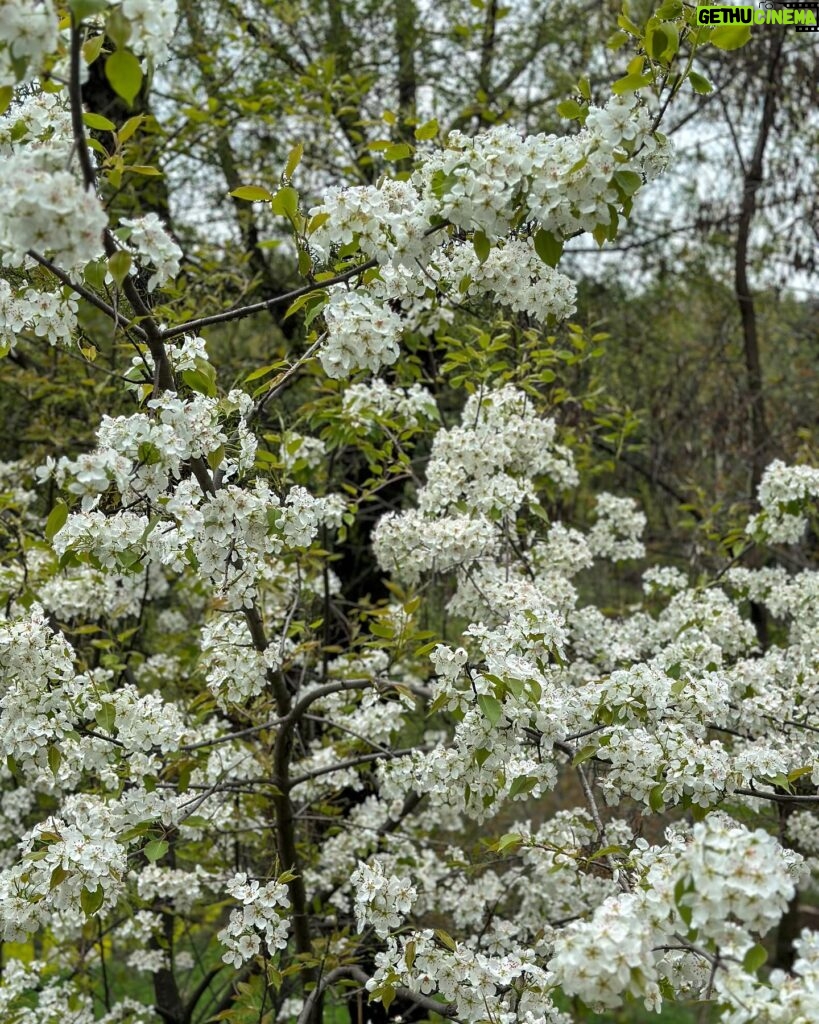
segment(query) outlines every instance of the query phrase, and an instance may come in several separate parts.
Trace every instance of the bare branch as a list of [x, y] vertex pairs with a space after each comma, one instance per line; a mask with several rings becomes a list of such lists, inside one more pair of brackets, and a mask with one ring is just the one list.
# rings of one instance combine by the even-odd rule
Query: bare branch
[[376, 266], [378, 261], [371, 259], [325, 281], [309, 284], [272, 298], [187, 322], [165, 330], [162, 334], [163, 340], [167, 341], [183, 334], [197, 332], [205, 327], [220, 323], [230, 322], [263, 312], [312, 292], [319, 292], [336, 284], [343, 283]]

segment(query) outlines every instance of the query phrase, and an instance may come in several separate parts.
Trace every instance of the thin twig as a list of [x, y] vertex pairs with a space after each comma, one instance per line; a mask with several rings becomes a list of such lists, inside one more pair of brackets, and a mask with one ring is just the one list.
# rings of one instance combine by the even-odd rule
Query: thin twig
[[144, 329], [118, 314], [116, 310], [92, 291], [72, 279], [65, 271], [41, 254], [33, 250], [28, 250], [27, 255], [46, 269], [78, 295], [103, 312], [118, 326], [129, 329], [143, 341], [147, 341], [147, 335]]
[[319, 292], [338, 283], [343, 283], [377, 265], [377, 260], [371, 259], [327, 280], [317, 283], [312, 283], [260, 302], [189, 321], [180, 325], [169, 328], [162, 332], [162, 340], [167, 341], [183, 334], [199, 332], [202, 328], [220, 323], [230, 322], [263, 312], [312, 292]]

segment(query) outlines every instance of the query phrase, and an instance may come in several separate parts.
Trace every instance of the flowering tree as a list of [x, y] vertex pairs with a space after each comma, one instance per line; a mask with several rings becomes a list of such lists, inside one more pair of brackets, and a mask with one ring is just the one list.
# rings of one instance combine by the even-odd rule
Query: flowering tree
[[[545, 401], [556, 350], [546, 331], [573, 313], [574, 283], [557, 269], [566, 241], [588, 231], [601, 245], [615, 237], [636, 193], [668, 160], [660, 115], [685, 82], [698, 44], [735, 45], [730, 32], [694, 28], [692, 11], [670, 0], [640, 27], [624, 19], [641, 50], [604, 106], [577, 102], [575, 135], [523, 137], [508, 127], [438, 140], [434, 122], [415, 125], [416, 168], [362, 187], [330, 190], [309, 210], [294, 186], [298, 145], [276, 190], [252, 183], [234, 189], [236, 200], [264, 202], [288, 227], [305, 285], [269, 299], [193, 318], [173, 280], [197, 271], [155, 212], [113, 217], [118, 194], [154, 168], [129, 162], [143, 114], [118, 123], [83, 105], [82, 83], [92, 68], [127, 105], [136, 100], [175, 29], [173, 4], [74, 0], [65, 10], [18, 0], [2, 3], [2, 178], [0, 332], [4, 351], [24, 367], [27, 345], [38, 338], [92, 360], [87, 325], [99, 314], [114, 337], [107, 410], [85, 451], [0, 466], [7, 550], [0, 577], [0, 738], [2, 745], [0, 920], [6, 942], [0, 996], [4, 1022], [316, 1021], [332, 999], [359, 1019], [374, 1012], [468, 1021], [563, 1022], [637, 998], [657, 1010], [667, 1001], [712, 1000], [726, 1022], [817, 1020], [819, 945], [811, 932], [779, 935], [775, 969], [767, 971], [765, 937], [811, 886], [818, 776], [816, 573], [740, 567], [751, 546], [799, 543], [819, 490], [819, 470], [770, 465], [736, 561], [713, 580], [692, 580], [664, 565], [644, 571], [645, 603], [610, 615], [583, 594], [584, 572], [641, 556], [644, 518], [630, 498], [600, 493], [588, 524], [563, 521], [579, 469]], [[304, 318], [304, 350], [228, 386], [199, 332], [273, 310]], [[389, 597], [352, 591], [340, 568], [376, 496], [387, 491], [394, 505], [372, 527], [371, 546]], [[777, 643], [763, 649], [747, 613], [748, 601], [765, 605], [780, 626]], [[479, 326], [485, 309], [502, 312], [512, 334]]]

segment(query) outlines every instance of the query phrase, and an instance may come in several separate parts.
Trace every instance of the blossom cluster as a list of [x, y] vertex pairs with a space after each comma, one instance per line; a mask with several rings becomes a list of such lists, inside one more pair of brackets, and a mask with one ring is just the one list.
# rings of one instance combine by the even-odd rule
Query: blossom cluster
[[352, 384], [345, 389], [342, 398], [342, 408], [346, 419], [358, 428], [366, 427], [377, 417], [390, 420], [405, 428], [418, 426], [421, 422], [438, 419], [438, 412], [435, 400], [429, 390], [416, 383], [409, 388], [391, 387], [378, 377], [369, 382]]
[[469, 397], [461, 415], [461, 425], [436, 432], [426, 472], [426, 480], [418, 495], [418, 509], [382, 517], [373, 535], [374, 551], [382, 567], [413, 581], [429, 571], [446, 571], [460, 565], [467, 569], [470, 564], [499, 550], [505, 525], [528, 502], [535, 500], [534, 477], [548, 477], [560, 487], [570, 486], [578, 480], [570, 453], [555, 440], [555, 423], [539, 416], [526, 395], [509, 385], [499, 390]]
[[356, 870], [350, 878], [355, 892], [355, 911], [359, 929], [363, 930], [367, 925], [371, 925], [379, 936], [386, 937], [389, 932], [399, 927], [406, 915], [411, 911], [417, 895], [415, 888], [408, 879], [391, 875], [385, 875], [383, 867], [379, 860], [373, 859], [369, 863], [359, 862]]
[[61, 267], [69, 271], [76, 270], [100, 256], [103, 250], [102, 236], [107, 224], [107, 217], [97, 196], [82, 185], [70, 171], [50, 169], [44, 166], [39, 151], [25, 148], [8, 156], [0, 157], [0, 169], [4, 190], [4, 212], [0, 220], [0, 255], [5, 265], [15, 267], [22, 266], [29, 249], [48, 256]]
[[149, 213], [135, 218], [122, 218], [121, 222], [122, 230], [118, 232], [138, 254], [144, 262], [153, 268], [153, 272], [148, 280], [147, 286], [149, 291], [153, 291], [157, 286], [161, 287], [178, 274], [183, 253], [181, 249], [168, 233], [157, 213]]
[[[429, 156], [408, 181], [387, 180], [378, 185], [330, 190], [321, 205], [310, 211], [316, 225], [311, 242], [318, 254], [326, 257], [336, 248], [356, 244], [362, 254], [379, 263], [379, 273], [354, 293], [335, 291], [324, 311], [328, 337], [319, 355], [326, 373], [333, 377], [347, 376], [357, 368], [375, 369], [396, 362], [401, 332], [417, 327], [425, 312], [486, 293], [512, 310], [542, 322], [564, 320], [574, 309], [575, 288], [570, 279], [545, 264], [538, 253], [536, 231], [545, 232], [553, 246], [585, 231], [616, 229], [621, 211], [637, 188], [663, 168], [665, 146], [652, 134], [649, 115], [632, 94], [613, 98], [604, 108], [590, 107], [584, 128], [576, 136], [561, 138], [544, 134], [521, 137], [512, 127], [500, 126], [473, 137], [451, 132], [444, 149]], [[475, 236], [475, 243], [441, 242], [437, 235], [445, 224]], [[534, 228], [522, 237], [506, 237], [522, 221]], [[478, 249], [481, 236], [486, 251]]]
[[[24, 76], [34, 79], [40, 74], [48, 59], [57, 53], [61, 42], [58, 11], [51, 0], [3, 0], [0, 4], [0, 23], [2, 27], [0, 38], [0, 86], [13, 86]], [[102, 4], [103, 12], [96, 5], [90, 16], [97, 23], [100, 15], [115, 10], [126, 20], [128, 27], [128, 47], [140, 56], [149, 57], [157, 64], [167, 59], [169, 45], [176, 29], [177, 13], [177, 0], [109, 0], [108, 4]]]
[[2, 29], [0, 40], [0, 85], [5, 86], [15, 85], [20, 77], [19, 66], [22, 62], [32, 77], [38, 72], [45, 57], [57, 48], [58, 38], [58, 21], [55, 9], [50, 0], [3, 0], [0, 4], [0, 22]]
[[97, 895], [96, 909], [103, 905], [110, 907], [121, 891], [126, 870], [126, 848], [119, 843], [115, 825], [104, 802], [89, 796], [66, 797], [62, 805], [62, 817], [48, 817], [21, 841], [23, 858], [17, 865], [0, 873], [0, 915], [5, 940], [18, 940], [55, 915], [63, 915], [70, 920], [80, 906], [83, 892]]
[[[710, 940], [726, 952], [744, 954], [754, 945], [755, 937], [765, 933], [781, 916], [794, 893], [800, 869], [800, 856], [784, 849], [763, 830], [750, 831], [718, 815], [711, 815], [695, 826], [688, 837], [677, 832], [666, 847], [650, 847], [643, 839], [634, 852], [635, 867], [644, 874], [646, 887], [608, 897], [587, 920], [571, 922], [557, 939], [549, 967], [565, 992], [579, 995], [592, 1006], [611, 1007], [620, 1005], [625, 993], [643, 997], [649, 1008], [658, 1009], [662, 1003], [658, 981], [672, 973], [666, 961], [679, 945], [679, 932], [697, 934], [699, 941]], [[700, 971], [700, 983], [707, 983]]]
[[346, 377], [356, 368], [368, 368], [374, 371], [397, 360], [399, 355], [398, 343], [402, 327], [399, 316], [365, 292], [340, 290], [332, 293], [324, 311], [328, 334], [328, 340], [321, 349], [320, 358], [323, 369], [328, 376], [336, 379]]
[[257, 879], [249, 880], [246, 873], [240, 871], [226, 885], [227, 892], [242, 905], [231, 911], [228, 923], [216, 936], [226, 950], [222, 959], [237, 969], [260, 952], [263, 939], [269, 956], [287, 945], [289, 923], [285, 913], [289, 908], [290, 904], [286, 885], [278, 881], [261, 884]]
[[69, 345], [73, 340], [77, 326], [76, 314], [78, 307], [76, 300], [71, 297], [67, 298], [58, 292], [39, 291], [31, 288], [15, 293], [6, 279], [0, 279], [0, 354], [14, 349], [20, 335], [29, 332], [53, 345], [60, 344]]
[[758, 496], [762, 511], [748, 523], [748, 532], [753, 534], [758, 532], [772, 543], [795, 544], [802, 539], [808, 524], [808, 513], [815, 509], [815, 503], [819, 495], [819, 469], [807, 465], [788, 466], [780, 460], [774, 460], [766, 469], [760, 483]]

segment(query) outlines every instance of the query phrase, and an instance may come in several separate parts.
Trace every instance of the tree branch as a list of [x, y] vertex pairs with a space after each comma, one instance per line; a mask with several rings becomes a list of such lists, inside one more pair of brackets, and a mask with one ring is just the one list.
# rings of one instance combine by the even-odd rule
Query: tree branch
[[[320, 1000], [325, 990], [341, 978], [351, 978], [365, 986], [369, 979], [365, 971], [355, 965], [349, 965], [336, 968], [320, 979], [315, 988], [306, 999], [296, 1024], [309, 1024], [315, 1006]], [[413, 1003], [421, 1008], [447, 1018], [456, 1018], [456, 1005], [452, 1003], [442, 1003], [430, 997], [402, 986], [396, 986], [395, 995], [401, 1000]]]
[[343, 283], [377, 265], [375, 258], [367, 261], [324, 281], [309, 284], [272, 298], [248, 305], [186, 322], [180, 325], [166, 329], [161, 335], [164, 342], [186, 333], [197, 333], [205, 327], [220, 323], [230, 322], [268, 310], [277, 305], [294, 300], [311, 292], [319, 292], [338, 283]]
[[62, 283], [70, 288], [78, 295], [107, 315], [117, 326], [130, 329], [143, 340], [147, 340], [146, 332], [139, 326], [119, 315], [115, 309], [86, 287], [76, 282], [62, 269], [44, 256], [33, 250], [28, 250], [27, 255], [55, 276]]

